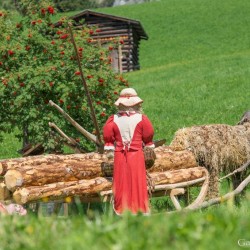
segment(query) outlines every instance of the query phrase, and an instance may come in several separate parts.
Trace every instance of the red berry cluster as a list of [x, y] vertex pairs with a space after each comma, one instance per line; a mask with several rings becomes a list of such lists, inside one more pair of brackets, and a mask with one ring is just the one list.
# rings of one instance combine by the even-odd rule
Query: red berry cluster
[[55, 12], [54, 8], [52, 6], [48, 6], [47, 11], [51, 14], [53, 15]]

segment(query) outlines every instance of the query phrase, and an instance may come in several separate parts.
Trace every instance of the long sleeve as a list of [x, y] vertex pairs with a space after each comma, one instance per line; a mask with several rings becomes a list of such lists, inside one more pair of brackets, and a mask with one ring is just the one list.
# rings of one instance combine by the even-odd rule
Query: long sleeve
[[109, 117], [105, 124], [103, 128], [103, 132], [104, 146], [104, 150], [114, 150], [114, 142], [115, 140], [113, 126], [114, 126], [114, 122], [113, 121], [114, 117], [113, 115]]
[[152, 124], [148, 117], [145, 115], [142, 116], [143, 128], [142, 135], [142, 139], [145, 145], [145, 146], [150, 147], [154, 147], [153, 139], [154, 133], [154, 129]]

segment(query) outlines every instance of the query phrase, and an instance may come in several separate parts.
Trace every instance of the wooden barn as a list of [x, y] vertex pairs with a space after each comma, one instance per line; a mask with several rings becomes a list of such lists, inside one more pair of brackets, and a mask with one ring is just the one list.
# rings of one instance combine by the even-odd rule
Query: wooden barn
[[102, 46], [104, 46], [109, 42], [114, 39], [120, 39], [121, 42], [117, 50], [113, 50], [111, 54], [112, 58], [112, 65], [116, 72], [127, 72], [141, 69], [140, 68], [139, 59], [139, 50], [140, 40], [143, 39], [147, 40], [148, 37], [141, 24], [139, 21], [117, 16], [102, 13], [89, 10], [85, 10], [78, 14], [71, 17], [77, 24], [82, 25], [80, 24], [83, 19], [85, 20], [85, 24], [90, 27], [94, 27], [99, 30], [92, 35], [93, 40], [99, 41]]

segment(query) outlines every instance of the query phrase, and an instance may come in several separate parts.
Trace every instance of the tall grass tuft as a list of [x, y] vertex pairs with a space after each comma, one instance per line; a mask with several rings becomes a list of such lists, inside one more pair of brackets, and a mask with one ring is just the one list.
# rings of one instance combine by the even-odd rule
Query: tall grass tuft
[[66, 219], [62, 219], [54, 217], [43, 217], [37, 218], [32, 216], [24, 217], [16, 217], [2, 216], [0, 222], [0, 228], [1, 242], [0, 249], [9, 250], [23, 249], [28, 250], [34, 249], [38, 250], [63, 249], [73, 250], [84, 249], [122, 249], [126, 250], [135, 249], [153, 249], [157, 250], [168, 249], [235, 249], [239, 248], [239, 239], [249, 240], [250, 218], [247, 208], [249, 204], [245, 203], [240, 209], [223, 205], [219, 208], [210, 208], [203, 212], [186, 212], [170, 214], [163, 213], [152, 216], [133, 216], [127, 213], [122, 217], [118, 217], [111, 213], [107, 213], [103, 215], [97, 214], [91, 218], [84, 216], [81, 217], [77, 216]]

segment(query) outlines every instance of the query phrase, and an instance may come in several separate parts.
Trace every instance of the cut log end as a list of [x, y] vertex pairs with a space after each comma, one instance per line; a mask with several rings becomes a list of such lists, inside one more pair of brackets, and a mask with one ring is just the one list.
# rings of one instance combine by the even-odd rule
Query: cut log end
[[25, 188], [23, 188], [19, 190], [15, 192], [14, 191], [13, 197], [14, 201], [18, 204], [22, 204], [22, 205], [28, 202], [29, 193], [27, 189]]
[[10, 191], [13, 191], [17, 189], [15, 188], [22, 186], [23, 184], [23, 179], [21, 173], [15, 170], [9, 170], [5, 175], [5, 183], [7, 187]]
[[10, 199], [11, 195], [9, 190], [7, 188], [5, 184], [6, 183], [0, 182], [0, 201], [6, 201], [4, 200]]

